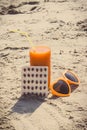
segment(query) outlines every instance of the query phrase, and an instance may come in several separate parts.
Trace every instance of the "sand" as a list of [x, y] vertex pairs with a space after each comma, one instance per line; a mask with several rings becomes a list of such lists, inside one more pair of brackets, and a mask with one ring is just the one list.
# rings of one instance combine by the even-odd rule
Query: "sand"
[[[87, 0], [49, 0], [49, 2], [40, 1], [18, 0], [0, 0], [0, 130], [87, 130], [87, 100], [86, 102], [87, 94]], [[51, 71], [52, 73], [51, 78], [51, 82], [61, 76], [64, 71], [68, 69], [74, 71], [78, 76], [80, 80], [80, 84], [78, 88], [73, 91], [69, 97], [55, 97], [50, 94], [49, 97], [44, 100], [34, 97], [21, 97], [21, 68], [25, 65], [29, 65], [30, 60], [29, 57], [29, 50], [31, 46], [26, 37], [17, 33], [12, 33], [11, 30], [18, 30], [22, 31], [27, 32], [30, 36], [34, 45], [46, 45], [50, 47], [52, 52], [51, 59]]]

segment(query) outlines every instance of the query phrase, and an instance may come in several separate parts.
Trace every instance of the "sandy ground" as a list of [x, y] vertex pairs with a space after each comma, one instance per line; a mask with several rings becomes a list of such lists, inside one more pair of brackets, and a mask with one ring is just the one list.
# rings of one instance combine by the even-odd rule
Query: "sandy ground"
[[[0, 130], [87, 130], [87, 0], [55, 0], [48, 2], [28, 0], [0, 0]], [[31, 46], [26, 38], [18, 33], [14, 33], [10, 32], [12, 30], [19, 30], [27, 32], [30, 35], [34, 45], [46, 45], [50, 47], [52, 52], [51, 61], [51, 68], [52, 74], [51, 79], [52, 81], [61, 76], [63, 72], [67, 69], [71, 70], [77, 73], [79, 77], [81, 82], [79, 87], [68, 97], [63, 97], [57, 98], [59, 97], [50, 96], [45, 100], [38, 99], [33, 97], [29, 97], [27, 98], [21, 97], [21, 67], [29, 63], [29, 57], [28, 53]]]

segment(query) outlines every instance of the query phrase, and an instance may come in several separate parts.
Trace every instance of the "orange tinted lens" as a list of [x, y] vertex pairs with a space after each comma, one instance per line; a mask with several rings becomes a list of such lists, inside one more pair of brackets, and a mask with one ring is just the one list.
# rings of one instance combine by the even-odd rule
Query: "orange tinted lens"
[[72, 73], [68, 72], [65, 73], [66, 78], [74, 82], [78, 82], [78, 80]]
[[69, 89], [68, 85], [65, 81], [61, 80], [58, 81], [58, 82], [53, 85], [53, 89], [57, 92], [63, 94], [68, 94], [69, 93]]

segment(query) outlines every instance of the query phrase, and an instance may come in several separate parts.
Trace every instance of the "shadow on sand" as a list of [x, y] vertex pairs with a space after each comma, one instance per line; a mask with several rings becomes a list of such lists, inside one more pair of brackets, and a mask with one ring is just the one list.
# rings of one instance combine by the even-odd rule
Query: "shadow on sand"
[[10, 109], [12, 109], [12, 112], [16, 112], [22, 114], [27, 113], [31, 113], [31, 114], [44, 102], [44, 98], [40, 98], [35, 96], [26, 95], [22, 95], [24, 96], [21, 96], [14, 106]]
[[[14, 106], [10, 109], [12, 109], [12, 112], [16, 112], [22, 114], [27, 113], [31, 113], [32, 114], [45, 100], [45, 98], [41, 98], [33, 95], [24, 95], [22, 96], [21, 96]], [[75, 91], [76, 88], [77, 90], [78, 86], [77, 87], [72, 85], [71, 85], [71, 94], [74, 90]], [[48, 99], [52, 99], [57, 100], [55, 99], [60, 98], [53, 95], [52, 96], [52, 97]]]

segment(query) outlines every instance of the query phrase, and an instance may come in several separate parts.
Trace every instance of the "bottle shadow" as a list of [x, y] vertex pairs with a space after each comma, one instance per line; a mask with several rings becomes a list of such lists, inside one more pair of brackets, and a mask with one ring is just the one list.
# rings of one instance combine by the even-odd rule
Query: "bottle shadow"
[[15, 112], [22, 114], [27, 113], [31, 113], [31, 114], [44, 102], [44, 98], [40, 98], [35, 96], [25, 95], [24, 95], [19, 98], [19, 99], [11, 109], [12, 109], [12, 113]]

